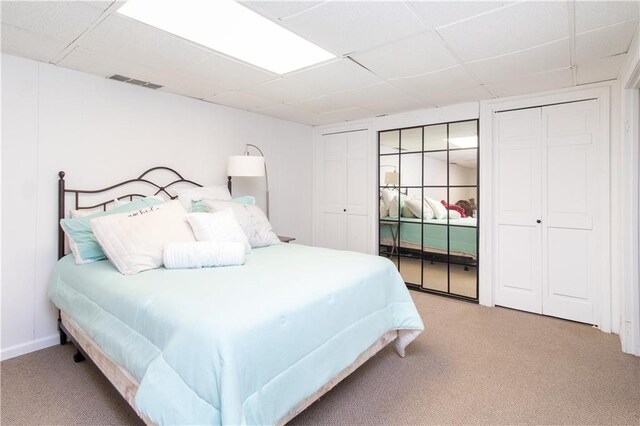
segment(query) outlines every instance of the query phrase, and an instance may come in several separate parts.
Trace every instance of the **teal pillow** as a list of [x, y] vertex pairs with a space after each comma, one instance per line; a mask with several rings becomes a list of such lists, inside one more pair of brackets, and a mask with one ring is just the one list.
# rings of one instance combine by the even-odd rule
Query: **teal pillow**
[[88, 263], [105, 259], [107, 258], [97, 241], [90, 226], [91, 219], [112, 214], [123, 213], [138, 210], [163, 203], [164, 201], [157, 198], [149, 197], [135, 200], [106, 212], [101, 212], [79, 218], [71, 219], [61, 219], [60, 224], [68, 238], [69, 244], [77, 264]]
[[[201, 200], [196, 201], [194, 200], [191, 205], [191, 212], [198, 213], [208, 213], [209, 211]], [[255, 205], [255, 198], [252, 196], [243, 196], [237, 197], [232, 199], [231, 201], [239, 204], [250, 205]]]

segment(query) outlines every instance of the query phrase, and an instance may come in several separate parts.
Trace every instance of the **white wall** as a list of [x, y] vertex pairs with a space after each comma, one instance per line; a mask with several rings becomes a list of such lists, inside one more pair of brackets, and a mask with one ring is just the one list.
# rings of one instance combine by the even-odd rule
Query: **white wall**
[[[277, 233], [296, 237], [299, 243], [311, 243], [312, 227], [312, 127], [306, 126], [162, 92], [138, 87], [17, 57], [2, 55], [2, 314], [1, 356], [4, 359], [57, 343], [56, 311], [46, 296], [47, 282], [57, 257], [57, 172], [64, 169], [68, 188], [96, 188], [133, 177], [150, 167], [163, 165], [175, 168], [186, 178], [205, 184], [224, 184], [226, 180], [226, 160], [229, 155], [242, 153], [245, 143], [256, 144], [264, 150], [269, 170], [271, 198], [271, 221]], [[253, 194], [264, 207], [264, 182], [256, 178], [235, 178], [233, 194]]]
[[[621, 280], [623, 267], [622, 263], [623, 241], [625, 237], [625, 228], [619, 219], [623, 217], [624, 207], [622, 203], [628, 183], [624, 181], [621, 172], [625, 155], [622, 149], [621, 102], [621, 92], [619, 82], [613, 81], [548, 92], [544, 94], [568, 94], [588, 88], [610, 87], [610, 171], [611, 175], [610, 188], [611, 245], [611, 297], [610, 316], [611, 330], [615, 333], [619, 333], [622, 307], [622, 290]], [[372, 134], [371, 143], [374, 148], [371, 152], [376, 153], [378, 131], [431, 124], [480, 118], [480, 102], [473, 102], [446, 107], [420, 110], [369, 119], [345, 124], [319, 127], [315, 129], [316, 143], [320, 134], [357, 129], [370, 129]], [[490, 202], [486, 190], [480, 198], [480, 209], [487, 215]], [[374, 175], [371, 179], [371, 185], [374, 191], [371, 195], [372, 208], [377, 208], [376, 179]], [[483, 141], [480, 139], [481, 173], [487, 152], [483, 151]], [[481, 248], [481, 258], [487, 259], [486, 255], [482, 257], [484, 238], [482, 226], [480, 230]], [[378, 158], [374, 155], [371, 159], [372, 170], [376, 170]], [[371, 248], [372, 253], [377, 253], [377, 242], [375, 237]], [[514, 97], [520, 99], [542, 95], [538, 93]], [[371, 223], [371, 232], [377, 237], [376, 223]], [[482, 269], [490, 266], [480, 262], [482, 288]], [[314, 222], [314, 235], [319, 233], [318, 224]], [[632, 296], [636, 298], [637, 290]]]

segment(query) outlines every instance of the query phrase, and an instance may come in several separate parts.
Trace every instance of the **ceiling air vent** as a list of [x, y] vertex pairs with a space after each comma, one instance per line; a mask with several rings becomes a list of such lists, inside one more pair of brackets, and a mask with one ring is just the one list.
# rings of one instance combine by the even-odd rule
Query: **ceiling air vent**
[[111, 79], [136, 85], [143, 87], [149, 88], [155, 90], [164, 86], [156, 84], [135, 79], [117, 74], [115, 74], [106, 78]]

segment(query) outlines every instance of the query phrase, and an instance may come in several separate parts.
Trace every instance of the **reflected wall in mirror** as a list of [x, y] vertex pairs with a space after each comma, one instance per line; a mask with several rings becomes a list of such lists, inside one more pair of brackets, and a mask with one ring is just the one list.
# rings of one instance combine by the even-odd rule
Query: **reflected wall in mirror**
[[379, 132], [380, 214], [379, 240], [380, 244], [379, 254], [393, 259], [407, 285], [411, 288], [477, 301], [478, 241], [478, 159], [479, 152], [477, 120], [445, 123]]

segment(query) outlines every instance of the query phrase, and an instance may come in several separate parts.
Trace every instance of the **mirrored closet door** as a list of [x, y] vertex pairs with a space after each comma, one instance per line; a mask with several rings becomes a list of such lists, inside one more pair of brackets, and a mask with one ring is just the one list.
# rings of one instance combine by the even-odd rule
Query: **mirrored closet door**
[[478, 301], [478, 217], [479, 213], [478, 178], [478, 120], [465, 121], [383, 131], [379, 132], [379, 180], [380, 200], [379, 223], [379, 254], [389, 258], [395, 263], [407, 285], [411, 288], [474, 301]]

